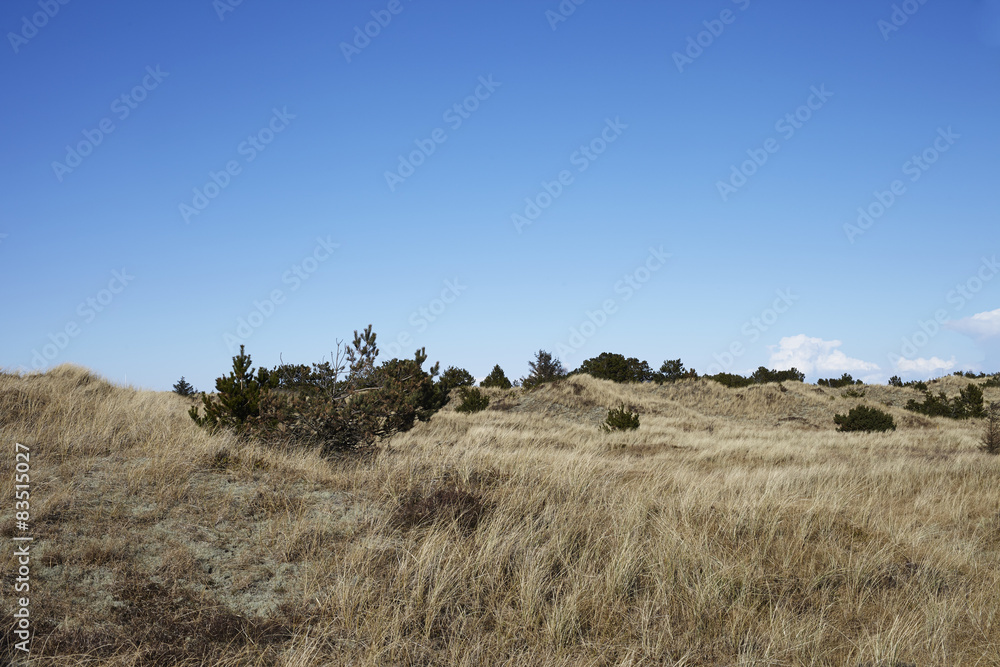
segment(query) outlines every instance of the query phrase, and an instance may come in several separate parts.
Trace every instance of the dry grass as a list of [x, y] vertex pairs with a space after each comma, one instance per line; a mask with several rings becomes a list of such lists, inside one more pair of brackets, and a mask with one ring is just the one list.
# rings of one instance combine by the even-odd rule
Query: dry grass
[[[1000, 459], [978, 452], [981, 421], [955, 422], [909, 414], [900, 408], [916, 391], [865, 386], [865, 398], [843, 398], [842, 391], [795, 383], [731, 390], [703, 379], [670, 386], [620, 386], [583, 376], [530, 392], [490, 390], [490, 409], [468, 416], [447, 409], [393, 441], [378, 458], [364, 462], [327, 462], [313, 452], [270, 450], [199, 430], [186, 415], [187, 398], [114, 386], [77, 367], [62, 366], [44, 375], [0, 375], [0, 434], [10, 453], [15, 440], [31, 446], [34, 553], [32, 568], [33, 665], [724, 665], [1000, 665]], [[862, 403], [892, 412], [900, 428], [890, 434], [837, 434], [832, 417]], [[638, 431], [605, 434], [597, 426], [619, 400], [641, 415]], [[12, 498], [13, 453], [0, 457], [0, 498]], [[946, 378], [931, 388], [956, 393], [968, 380]], [[15, 534], [9, 511], [0, 520], [3, 537]], [[986, 389], [987, 400], [1000, 400], [1000, 390]], [[6, 549], [4, 573], [15, 563]], [[13, 620], [4, 604], [4, 627]]]

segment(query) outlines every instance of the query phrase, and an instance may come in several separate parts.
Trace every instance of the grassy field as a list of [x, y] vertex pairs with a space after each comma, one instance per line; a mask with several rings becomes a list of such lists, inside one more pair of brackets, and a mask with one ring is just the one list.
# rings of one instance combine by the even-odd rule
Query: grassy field
[[[467, 416], [448, 406], [428, 422], [398, 436], [372, 461], [329, 462], [308, 451], [277, 451], [200, 430], [186, 414], [191, 399], [112, 385], [80, 368], [65, 365], [42, 375], [0, 375], [0, 499], [10, 509], [14, 495], [14, 442], [31, 448], [31, 665], [742, 665], [839, 665], [858, 666], [1000, 665], [1000, 459], [977, 451], [982, 422], [921, 417], [901, 408], [916, 390], [868, 385], [863, 399], [796, 381], [731, 390], [705, 379], [669, 385], [618, 385], [581, 375], [531, 392], [490, 390], [490, 409]], [[1, 657], [12, 654], [15, 517], [8, 508], [0, 519], [4, 544]], [[889, 434], [837, 433], [832, 418], [861, 403], [892, 413], [899, 429]], [[606, 435], [597, 428], [610, 407], [621, 400], [641, 414], [639, 431]], [[954, 395], [970, 381], [949, 376], [930, 385]], [[985, 389], [987, 402], [1000, 400], [1000, 389]]]

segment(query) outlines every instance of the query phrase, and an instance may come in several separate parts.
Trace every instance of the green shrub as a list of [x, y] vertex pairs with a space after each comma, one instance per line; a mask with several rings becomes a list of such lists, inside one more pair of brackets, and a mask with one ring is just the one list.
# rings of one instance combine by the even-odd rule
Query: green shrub
[[910, 399], [904, 407], [908, 410], [929, 416], [940, 416], [955, 419], [978, 418], [985, 416], [985, 410], [983, 404], [983, 391], [978, 385], [971, 383], [961, 390], [959, 396], [951, 399], [942, 391], [936, 396], [925, 390], [924, 401], [918, 402], [914, 399]]
[[529, 375], [521, 380], [521, 385], [526, 389], [534, 388], [542, 384], [555, 381], [566, 377], [567, 373], [565, 369], [558, 358], [554, 358], [551, 353], [541, 350], [536, 355], [535, 361], [529, 363], [530, 370]]
[[892, 376], [889, 380], [888, 385], [896, 387], [903, 387], [904, 385], [900, 377], [898, 376]]
[[686, 370], [680, 358], [673, 360], [665, 360], [661, 366], [658, 373], [654, 374], [653, 380], [660, 384], [669, 382], [672, 383], [684, 379], [696, 379], [698, 375], [695, 369]]
[[788, 381], [795, 381], [804, 382], [805, 375], [794, 367], [790, 369], [781, 371], [771, 370], [761, 366], [749, 377], [755, 384], [778, 383]]
[[980, 449], [985, 452], [992, 455], [1000, 455], [1000, 403], [992, 402], [986, 412], [986, 422], [984, 426], [984, 432], [982, 436]]
[[817, 380], [817, 385], [833, 388], [840, 388], [857, 384], [862, 384], [864, 383], [860, 380], [855, 381], [851, 375], [845, 372], [840, 379], [821, 379]]
[[596, 357], [584, 361], [573, 373], [586, 373], [596, 378], [609, 380], [619, 383], [645, 382], [651, 380], [654, 375], [647, 361], [641, 361], [636, 358], [625, 358], [622, 354], [609, 353], [605, 352]]
[[730, 388], [738, 388], [750, 386], [754, 381], [750, 379], [736, 374], [721, 372], [715, 375], [704, 376]]
[[450, 366], [441, 374], [440, 383], [444, 389], [449, 390], [461, 387], [469, 387], [473, 386], [475, 382], [475, 378], [465, 369]]
[[996, 374], [991, 376], [981, 385], [985, 388], [991, 388], [1000, 387], [1000, 374]]
[[409, 429], [417, 420], [426, 421], [447, 402], [448, 390], [433, 381], [438, 371], [437, 363], [427, 372], [421, 368], [427, 356], [421, 348], [411, 360], [392, 359], [376, 366], [378, 351], [375, 335], [370, 326], [361, 334], [355, 331], [354, 342], [341, 352], [340, 342], [333, 360], [308, 367], [283, 364], [274, 370], [258, 369], [256, 376], [252, 372], [250, 358], [241, 346], [240, 354], [233, 358], [233, 373], [216, 381], [218, 397], [201, 396], [206, 415], [201, 416], [195, 407], [189, 412], [195, 422], [206, 428], [230, 428], [242, 436], [256, 437], [264, 441], [321, 446], [322, 455], [370, 450], [378, 440]]
[[462, 401], [460, 405], [456, 407], [456, 412], [469, 413], [477, 412], [487, 408], [490, 402], [489, 397], [476, 388], [460, 387], [459, 392]]
[[261, 400], [266, 390], [277, 386], [277, 378], [272, 376], [267, 370], [260, 368], [255, 376], [252, 370], [252, 360], [241, 344], [239, 354], [232, 359], [232, 370], [229, 375], [216, 379], [216, 396], [210, 396], [202, 392], [201, 399], [206, 415], [200, 416], [197, 406], [190, 408], [189, 413], [191, 417], [199, 426], [213, 430], [228, 428], [242, 434], [259, 427]]
[[878, 409], [865, 406], [858, 406], [851, 409], [847, 415], [836, 414], [833, 421], [839, 426], [838, 431], [845, 432], [853, 431], [882, 432], [897, 429], [891, 415]]
[[722, 372], [715, 375], [705, 376], [730, 388], [740, 388], [757, 384], [776, 383], [787, 381], [804, 381], [805, 377], [803, 373], [794, 368], [782, 371], [771, 370], [761, 366], [748, 377]]
[[862, 398], [866, 395], [865, 391], [861, 391], [851, 388], [853, 389], [845, 390], [841, 395], [845, 398]]
[[512, 383], [507, 377], [501, 367], [497, 363], [490, 374], [480, 383], [480, 387], [487, 388], [493, 387], [503, 389], [509, 389], [512, 387]]
[[640, 424], [638, 414], [631, 412], [622, 402], [618, 408], [609, 409], [607, 417], [605, 421], [602, 425], [602, 429], [608, 432], [619, 430], [621, 431], [638, 429]]
[[186, 397], [198, 393], [193, 386], [185, 380], [183, 375], [178, 382], [173, 385], [173, 392]]

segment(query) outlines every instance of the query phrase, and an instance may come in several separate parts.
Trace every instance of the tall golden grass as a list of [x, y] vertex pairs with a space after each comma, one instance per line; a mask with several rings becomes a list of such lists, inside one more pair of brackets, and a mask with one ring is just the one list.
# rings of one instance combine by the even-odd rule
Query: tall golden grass
[[[65, 365], [42, 375], [0, 375], [0, 498], [13, 499], [14, 441], [31, 447], [33, 555], [31, 581], [32, 665], [764, 665], [1000, 665], [1000, 459], [978, 451], [981, 420], [958, 422], [915, 415], [901, 409], [914, 390], [868, 386], [864, 398], [846, 398], [841, 391], [792, 382], [732, 390], [703, 379], [670, 385], [618, 385], [581, 375], [531, 392], [490, 390], [491, 409], [467, 416], [447, 407], [427, 423], [394, 437], [374, 459], [327, 461], [311, 451], [271, 449], [198, 429], [185, 414], [191, 399], [111, 385], [83, 369]], [[832, 417], [862, 403], [890, 411], [900, 428], [887, 434], [837, 433]], [[638, 431], [608, 434], [598, 429], [609, 407], [623, 402], [640, 414]], [[946, 377], [931, 388], [954, 394], [969, 381]], [[11, 605], [5, 604], [2, 650], [10, 651]], [[16, 532], [9, 510], [0, 523], [5, 541]], [[4, 573], [13, 571], [14, 559], [4, 550]], [[5, 576], [3, 600], [11, 599], [10, 578]], [[1000, 400], [1000, 390], [986, 389], [987, 400]]]

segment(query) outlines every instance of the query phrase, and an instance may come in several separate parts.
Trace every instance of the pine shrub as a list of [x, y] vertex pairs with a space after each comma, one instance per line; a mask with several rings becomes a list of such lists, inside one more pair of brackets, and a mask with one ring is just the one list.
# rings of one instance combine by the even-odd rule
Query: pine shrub
[[574, 373], [586, 373], [596, 378], [609, 380], [619, 383], [641, 383], [653, 379], [654, 374], [648, 363], [635, 358], [626, 358], [620, 354], [605, 352], [596, 357], [584, 361]]
[[529, 363], [530, 370], [529, 375], [521, 380], [521, 385], [526, 389], [531, 389], [549, 382], [553, 382], [566, 377], [567, 372], [558, 358], [554, 358], [552, 354], [541, 349], [536, 355], [535, 361]]
[[687, 370], [680, 358], [673, 360], [665, 360], [656, 374], [654, 374], [653, 380], [659, 384], [668, 383], [672, 383], [684, 379], [697, 379], [698, 375], [695, 369]]
[[457, 412], [470, 413], [481, 411], [486, 409], [489, 404], [489, 397], [478, 389], [474, 388], [462, 387], [458, 390], [461, 398], [461, 404], [455, 408]]
[[173, 385], [173, 391], [181, 396], [187, 397], [197, 393], [194, 387], [186, 381], [183, 375], [178, 382]]
[[839, 426], [838, 431], [845, 432], [855, 431], [874, 432], [882, 432], [897, 429], [891, 415], [883, 411], [865, 406], [858, 406], [851, 409], [847, 415], [836, 414], [833, 421]]
[[850, 374], [845, 373], [838, 379], [831, 378], [827, 379], [817, 379], [817, 385], [833, 388], [841, 388], [846, 386], [859, 385], [864, 383], [860, 380], [854, 380]]
[[202, 394], [204, 417], [193, 407], [189, 413], [195, 422], [206, 428], [230, 428], [241, 436], [256, 437], [266, 442], [320, 446], [322, 455], [371, 451], [379, 440], [411, 428], [417, 420], [426, 421], [448, 401], [448, 389], [433, 381], [439, 370], [437, 363], [428, 371], [423, 370], [426, 354], [422, 348], [409, 360], [392, 359], [376, 365], [378, 351], [376, 336], [369, 325], [362, 334], [355, 331], [353, 343], [342, 350], [339, 342], [332, 360], [306, 367], [284, 364], [271, 371], [261, 368], [254, 375], [251, 360], [241, 345], [240, 354], [233, 358], [233, 372], [216, 381], [218, 396], [212, 397]]
[[228, 376], [221, 377], [216, 380], [216, 396], [209, 396], [203, 392], [201, 397], [205, 415], [201, 416], [197, 407], [192, 407], [189, 411], [191, 418], [200, 426], [214, 430], [221, 428], [229, 428], [239, 433], [243, 433], [258, 426], [262, 398], [267, 389], [277, 386], [277, 378], [261, 367], [256, 375], [252, 372], [252, 360], [241, 344], [239, 354], [232, 359], [232, 370]]
[[992, 455], [1000, 455], [1000, 403], [992, 402], [986, 412], [986, 422], [984, 426], [984, 431], [982, 436], [980, 449], [985, 452]]
[[497, 364], [490, 373], [480, 384], [481, 387], [486, 388], [494, 387], [502, 389], [509, 389], [512, 387], [512, 383], [507, 377], [501, 367]]
[[475, 379], [467, 370], [451, 366], [441, 374], [440, 381], [443, 388], [447, 390], [456, 389], [460, 387], [470, 387], [474, 385]]
[[602, 425], [602, 429], [608, 432], [617, 431], [633, 430], [638, 429], [640, 424], [638, 414], [630, 411], [622, 402], [618, 408], [611, 409], [609, 408], [607, 417], [605, 421]]
[[942, 391], [936, 396], [925, 390], [924, 401], [918, 402], [914, 399], [910, 399], [904, 407], [908, 410], [929, 416], [940, 416], [955, 419], [978, 418], [985, 416], [984, 401], [982, 389], [974, 383], [969, 383], [967, 387], [961, 390], [959, 396], [951, 399]]

